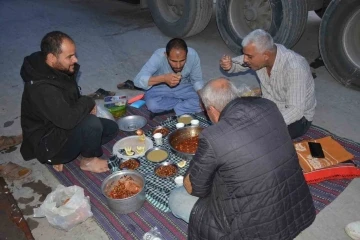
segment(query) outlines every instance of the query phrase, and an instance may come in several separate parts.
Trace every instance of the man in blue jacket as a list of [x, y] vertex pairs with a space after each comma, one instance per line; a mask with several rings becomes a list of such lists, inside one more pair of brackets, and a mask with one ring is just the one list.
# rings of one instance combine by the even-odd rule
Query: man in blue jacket
[[199, 97], [197, 93], [203, 86], [203, 82], [199, 56], [194, 49], [188, 48], [184, 40], [178, 38], [174, 38], [168, 42], [167, 47], [156, 50], [134, 79], [134, 85], [139, 88], [146, 90], [145, 97], [147, 108], [154, 113], [159, 113], [171, 110], [174, 110], [177, 115], [181, 115], [185, 113], [194, 113], [202, 111], [200, 106]]

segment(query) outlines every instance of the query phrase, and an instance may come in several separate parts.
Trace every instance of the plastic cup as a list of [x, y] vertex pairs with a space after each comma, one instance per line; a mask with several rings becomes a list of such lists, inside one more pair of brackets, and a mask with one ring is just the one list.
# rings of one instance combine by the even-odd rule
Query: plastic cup
[[191, 125], [194, 126], [199, 126], [199, 120], [195, 119], [194, 119], [192, 120], [191, 121]]
[[160, 133], [156, 133], [153, 135], [155, 142], [155, 144], [158, 145], [162, 145], [162, 134]]
[[184, 177], [183, 176], [179, 176], [175, 178], [174, 181], [177, 187], [181, 187], [183, 185], [183, 181]]
[[183, 123], [176, 123], [176, 128], [178, 129], [183, 127], [186, 125]]

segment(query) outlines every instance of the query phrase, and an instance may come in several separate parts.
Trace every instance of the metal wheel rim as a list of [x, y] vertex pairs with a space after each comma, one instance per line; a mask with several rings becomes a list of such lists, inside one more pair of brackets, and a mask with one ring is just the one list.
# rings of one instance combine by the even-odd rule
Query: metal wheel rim
[[236, 34], [236, 35], [243, 39], [248, 33], [256, 29], [263, 29], [268, 32], [271, 26], [272, 18], [272, 13], [271, 4], [270, 0], [247, 0], [243, 1], [237, 0], [231, 0], [229, 4], [229, 22], [231, 27]]
[[360, 9], [358, 9], [351, 17], [348, 23], [345, 27], [343, 37], [343, 47], [345, 51], [345, 53], [349, 60], [358, 68], [360, 68], [360, 46], [359, 42], [360, 36], [360, 29], [359, 25], [360, 19]]
[[185, 2], [185, 0], [157, 0], [157, 6], [159, 7], [159, 11], [162, 17], [168, 22], [175, 22], [179, 20], [182, 16]]

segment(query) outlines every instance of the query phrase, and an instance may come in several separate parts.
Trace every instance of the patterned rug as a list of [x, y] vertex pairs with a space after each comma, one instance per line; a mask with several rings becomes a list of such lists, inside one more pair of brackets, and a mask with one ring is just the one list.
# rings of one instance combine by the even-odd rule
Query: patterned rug
[[[52, 166], [48, 166], [49, 169], [60, 182], [65, 186], [77, 185], [85, 189], [85, 195], [90, 197], [94, 218], [102, 229], [106, 232], [110, 239], [141, 239], [143, 235], [153, 227], [157, 227], [160, 231], [164, 239], [187, 239], [187, 223], [174, 217], [170, 212], [166, 213], [158, 209], [146, 201], [143, 207], [136, 212], [125, 215], [115, 214], [107, 207], [106, 200], [101, 191], [101, 184], [103, 179], [110, 173], [96, 174], [81, 171], [79, 167], [79, 161], [76, 160], [65, 165], [63, 172], [59, 173], [53, 170]], [[333, 180], [311, 185], [309, 185], [317, 212], [319, 212], [332, 202], [349, 184], [352, 180]], [[320, 127], [312, 126], [305, 136], [296, 140], [315, 139], [330, 135], [356, 157], [355, 160], [360, 163], [360, 144], [354, 142], [343, 138], [338, 137]], [[174, 114], [169, 114], [155, 117], [152, 121], [149, 118], [149, 113], [145, 107], [138, 109], [129, 107], [126, 115], [139, 115], [144, 117], [148, 120], [147, 124], [143, 129], [145, 132], [157, 126]], [[120, 132], [116, 139], [113, 140], [103, 147], [104, 153], [104, 157], [109, 157], [112, 152], [112, 146], [120, 139], [129, 135], [133, 135], [135, 133]]]

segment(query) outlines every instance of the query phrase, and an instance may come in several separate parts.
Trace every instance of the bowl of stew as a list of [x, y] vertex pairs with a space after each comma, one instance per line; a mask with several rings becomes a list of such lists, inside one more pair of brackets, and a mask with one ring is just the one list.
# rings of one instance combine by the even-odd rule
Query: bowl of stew
[[133, 170], [122, 170], [113, 173], [103, 180], [101, 187], [102, 193], [105, 196], [107, 204], [112, 211], [116, 213], [125, 214], [130, 213], [136, 211], [141, 208], [145, 201], [145, 179], [143, 175], [137, 171]]
[[166, 137], [170, 132], [169, 128], [163, 126], [160, 126], [156, 127], [153, 131], [153, 135], [156, 133], [161, 133], [163, 137]]
[[165, 178], [172, 177], [176, 175], [178, 171], [178, 167], [176, 164], [169, 162], [164, 162], [162, 163], [157, 165], [154, 169], [155, 175], [161, 178]]
[[195, 154], [196, 150], [197, 151], [199, 139], [199, 135], [203, 128], [198, 126], [190, 126], [186, 127], [177, 129], [170, 134], [168, 138], [168, 143], [172, 151], [177, 155], [182, 158], [189, 160], [191, 160]]
[[138, 159], [132, 158], [130, 159], [126, 159], [121, 161], [119, 167], [120, 169], [124, 169], [135, 170], [140, 167], [140, 161]]

